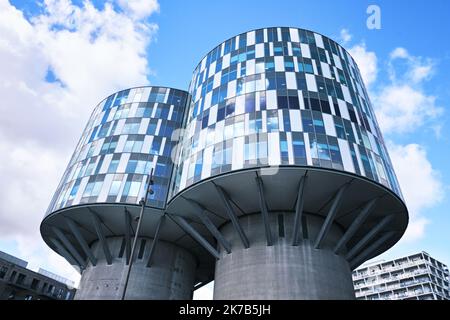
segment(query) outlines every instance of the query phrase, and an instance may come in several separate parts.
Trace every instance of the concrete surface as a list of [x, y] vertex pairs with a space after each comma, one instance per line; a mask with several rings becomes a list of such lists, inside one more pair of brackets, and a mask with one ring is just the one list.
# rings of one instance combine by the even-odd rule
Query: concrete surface
[[[159, 241], [153, 257], [153, 263], [150, 268], [146, 266], [151, 246], [152, 239], [146, 238], [145, 250], [141, 259], [138, 258], [142, 238], [139, 238], [136, 247], [135, 260], [132, 266], [126, 294], [126, 299], [138, 300], [143, 299], [153, 300], [166, 299], [192, 299], [196, 264], [195, 258], [186, 250], [167, 242]], [[116, 237], [108, 239], [108, 243], [114, 262], [108, 266], [104, 256], [101, 245], [97, 242], [93, 244], [92, 248], [99, 261], [95, 267], [90, 262], [81, 277], [80, 286], [75, 296], [75, 300], [121, 300], [127, 269], [125, 258], [126, 254], [119, 258], [119, 254], [123, 237]]]
[[292, 246], [292, 241], [294, 213], [282, 213], [284, 223], [280, 230], [278, 213], [270, 213], [269, 218], [274, 246], [267, 246], [265, 230], [261, 214], [246, 215], [239, 220], [250, 242], [250, 247], [246, 250], [230, 222], [222, 227], [221, 231], [232, 244], [232, 253], [228, 254], [221, 249], [221, 259], [216, 262], [214, 294], [214, 300], [244, 299], [248, 300], [273, 299], [355, 299], [350, 268], [346, 260], [342, 257], [334, 254], [331, 250], [336, 241], [342, 236], [342, 232], [338, 226], [333, 225], [321, 249], [314, 249], [313, 244], [323, 222], [323, 217], [307, 215], [308, 239], [301, 240], [299, 246]]

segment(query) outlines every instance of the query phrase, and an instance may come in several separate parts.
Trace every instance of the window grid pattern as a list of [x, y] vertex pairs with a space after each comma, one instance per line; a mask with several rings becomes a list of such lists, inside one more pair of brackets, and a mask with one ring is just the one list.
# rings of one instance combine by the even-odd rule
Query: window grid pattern
[[422, 252], [390, 261], [365, 266], [353, 271], [353, 282], [355, 290], [355, 295], [358, 300], [450, 300], [449, 271], [447, 266], [433, 258], [427, 252]]
[[384, 185], [401, 197], [401, 192], [367, 93], [356, 63], [346, 50], [329, 38], [307, 30], [292, 28], [266, 28], [243, 33], [222, 43], [207, 54], [194, 71], [189, 90], [191, 97], [184, 118], [185, 133], [180, 142], [176, 168], [170, 191], [170, 197], [198, 181], [218, 174], [250, 167], [270, 165], [295, 165], [323, 167], [346, 171], [371, 179]]
[[180, 128], [188, 94], [181, 90], [159, 87], [141, 87], [121, 91], [110, 96], [102, 101], [94, 110], [92, 114], [48, 209], [47, 213], [66, 207], [85, 203], [104, 202], [138, 203], [144, 194], [146, 186], [146, 178], [152, 167], [154, 171], [154, 194], [149, 196], [148, 204], [155, 207], [165, 208], [168, 188], [173, 166], [171, 159], [171, 152], [177, 141], [172, 141], [172, 132]]

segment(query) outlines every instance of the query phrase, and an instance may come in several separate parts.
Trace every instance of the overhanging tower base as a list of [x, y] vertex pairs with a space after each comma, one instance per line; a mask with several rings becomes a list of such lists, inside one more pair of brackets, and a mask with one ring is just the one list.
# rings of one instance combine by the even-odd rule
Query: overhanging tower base
[[[170, 243], [160, 241], [157, 246], [152, 260], [154, 261], [151, 266], [147, 267], [150, 250], [153, 239], [139, 238], [135, 262], [133, 263], [126, 293], [125, 300], [140, 300], [180, 299], [184, 300], [192, 299], [196, 266], [196, 259], [186, 250]], [[123, 245], [124, 241], [122, 237], [107, 239], [110, 250], [114, 252], [113, 263], [108, 265], [106, 259], [102, 258], [102, 249], [98, 242], [93, 245], [93, 250], [99, 258], [95, 267], [90, 262], [85, 270], [75, 297], [76, 300], [116, 300], [121, 299], [127, 270], [126, 255]]]
[[[304, 234], [296, 247], [292, 245], [294, 218], [294, 213], [270, 213], [269, 218], [273, 242], [273, 246], [268, 246], [261, 215], [257, 214], [241, 217], [239, 221], [248, 237], [251, 246], [245, 250], [230, 223], [221, 228], [222, 233], [232, 244], [234, 249], [230, 255], [222, 250], [221, 257], [216, 263], [214, 294], [214, 299], [220, 300], [237, 299], [255, 300], [263, 299], [355, 299], [350, 268], [346, 260], [328, 249], [314, 249], [314, 243], [310, 240], [315, 238], [323, 223], [323, 218], [305, 214], [302, 227]], [[327, 241], [323, 244], [327, 246], [341, 237], [342, 233], [337, 226], [332, 226]]]

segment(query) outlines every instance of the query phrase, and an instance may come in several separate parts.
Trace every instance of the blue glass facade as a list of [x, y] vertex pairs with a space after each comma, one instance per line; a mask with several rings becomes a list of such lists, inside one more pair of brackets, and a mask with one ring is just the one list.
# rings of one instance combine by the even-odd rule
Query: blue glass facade
[[173, 166], [170, 158], [172, 149], [176, 142], [172, 141], [172, 132], [180, 127], [187, 98], [187, 93], [179, 90], [161, 87], [139, 87], [118, 92], [104, 99], [94, 110], [65, 172], [47, 212], [47, 214], [62, 208], [85, 203], [126, 203], [137, 204], [145, 192], [146, 177], [154, 168], [154, 194], [149, 196], [149, 205], [161, 208], [165, 207], [168, 186]]
[[171, 197], [200, 180], [220, 174], [249, 167], [291, 165], [319, 167], [349, 172], [383, 184], [401, 197], [401, 192], [367, 93], [356, 63], [346, 50], [329, 38], [307, 30], [292, 28], [265, 28], [243, 33], [220, 44], [206, 55], [195, 69], [189, 89], [192, 98], [187, 107], [183, 127], [185, 131], [180, 142], [180, 148], [171, 189]]
[[[358, 68], [352, 57], [334, 41], [322, 35], [304, 29], [277, 27], [250, 31], [228, 39], [209, 52], [195, 68], [188, 92], [162, 87], [141, 87], [120, 91], [104, 99], [94, 110], [52, 200], [41, 226], [41, 234], [49, 246], [84, 271], [79, 297], [119, 298], [120, 276], [105, 282], [104, 273], [113, 271], [120, 275], [132, 257], [132, 243], [138, 245], [134, 288], [137, 298], [190, 298], [194, 289], [215, 278], [215, 295], [220, 299], [246, 298], [245, 293], [251, 292], [256, 299], [283, 298], [289, 290], [289, 298], [321, 297], [329, 299], [351, 298], [354, 294], [349, 269], [386, 250], [397, 242], [406, 229], [408, 216], [391, 162]], [[146, 203], [151, 207], [144, 211], [137, 205], [145, 193], [147, 176], [154, 169], [153, 193]], [[327, 283], [332, 290], [309, 290], [311, 283]], [[185, 268], [180, 269], [180, 260], [192, 261]], [[285, 273], [287, 264], [292, 267], [288, 277]], [[133, 234], [140, 238], [139, 243], [131, 240]], [[283, 290], [274, 290], [274, 283]]]

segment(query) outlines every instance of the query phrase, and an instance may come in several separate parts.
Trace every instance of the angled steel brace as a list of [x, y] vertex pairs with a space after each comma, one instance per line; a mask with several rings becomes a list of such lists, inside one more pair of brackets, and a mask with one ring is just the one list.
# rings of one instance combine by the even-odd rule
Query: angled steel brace
[[227, 253], [231, 253], [231, 245], [224, 237], [216, 227], [206, 213], [207, 211], [206, 209], [195, 201], [190, 199], [184, 199], [187, 201], [195, 208], [194, 212], [197, 216], [216, 239], [219, 243], [226, 251]]
[[149, 267], [151, 267], [152, 260], [155, 250], [157, 244], [159, 240], [160, 234], [161, 229], [163, 224], [165, 220], [165, 215], [162, 215], [159, 220], [155, 233], [150, 250], [150, 251], [146, 266]]
[[303, 212], [304, 198], [303, 196], [304, 192], [304, 187], [306, 183], [306, 182], [307, 177], [306, 174], [301, 178], [298, 191], [296, 206], [295, 211], [294, 223], [293, 240], [292, 245], [294, 246], [298, 246], [299, 242], [299, 238], [301, 237], [302, 229], [301, 225]]
[[393, 231], [391, 231], [384, 234], [373, 243], [367, 248], [359, 255], [356, 257], [349, 263], [352, 270], [357, 266], [363, 262], [379, 248], [383, 243], [391, 238], [397, 232]]
[[341, 203], [342, 197], [345, 192], [349, 186], [350, 184], [351, 183], [347, 183], [340, 187], [340, 188], [333, 198], [333, 201], [331, 206], [327, 214], [325, 221], [322, 226], [321, 230], [320, 230], [315, 242], [314, 247], [317, 249], [319, 249], [323, 241], [326, 237], [331, 227], [338, 210]]
[[80, 266], [84, 269], [86, 268], [86, 263], [77, 250], [68, 239], [64, 233], [59, 229], [55, 227], [51, 227], [51, 228], [53, 232], [62, 243], [72, 256], [73, 256]]
[[265, 232], [268, 246], [272, 246], [273, 244], [272, 235], [270, 227], [269, 217], [268, 215], [267, 204], [265, 200], [264, 192], [263, 187], [263, 183], [261, 177], [257, 176], [255, 179], [258, 187], [260, 204], [260, 209], [262, 214], [263, 222], [265, 226]]
[[56, 246], [59, 254], [68, 260], [71, 265], [75, 265], [79, 267], [82, 271], [83, 269], [81, 265], [80, 265], [70, 253], [63, 245], [60, 241], [52, 237], [49, 237], [48, 240]]
[[394, 215], [388, 215], [390, 216], [386, 216], [360, 240], [346, 255], [345, 258], [348, 262], [349, 261], [367, 244], [380, 230], [394, 219]]
[[334, 249], [334, 253], [336, 253], [336, 254], [341, 250], [343, 246], [347, 244], [347, 243], [356, 232], [360, 226], [366, 219], [369, 216], [376, 204], [378, 199], [376, 198], [372, 200], [366, 203], [366, 204], [363, 208], [359, 214], [349, 227], [336, 245]]
[[126, 264], [129, 264], [131, 252], [131, 231], [130, 233], [131, 225], [131, 217], [129, 211], [125, 208], [125, 242], [126, 260]]
[[106, 239], [102, 230], [101, 222], [99, 217], [98, 216], [94, 211], [90, 210], [91, 214], [91, 216], [94, 226], [96, 232], [103, 249], [104, 254], [107, 261], [107, 264], [110, 265], [112, 264], [112, 256], [107, 243]]
[[169, 215], [170, 218], [176, 223], [188, 234], [195, 240], [205, 249], [212, 255], [217, 259], [221, 258], [220, 257], [220, 256], [216, 249], [212, 247], [210, 243], [201, 235], [183, 218], [179, 216]]
[[66, 217], [66, 223], [74, 236], [77, 240], [82, 248], [84, 252], [91, 262], [93, 266], [96, 266], [97, 262], [97, 260], [89, 247], [89, 246], [86, 241], [83, 237], [76, 223], [71, 219]]
[[229, 200], [229, 198], [225, 191], [219, 186], [215, 185], [217, 191], [222, 201], [226, 208], [226, 211], [231, 221], [241, 240], [245, 248], [249, 248], [249, 243], [248, 239], [243, 230], [236, 216]]

